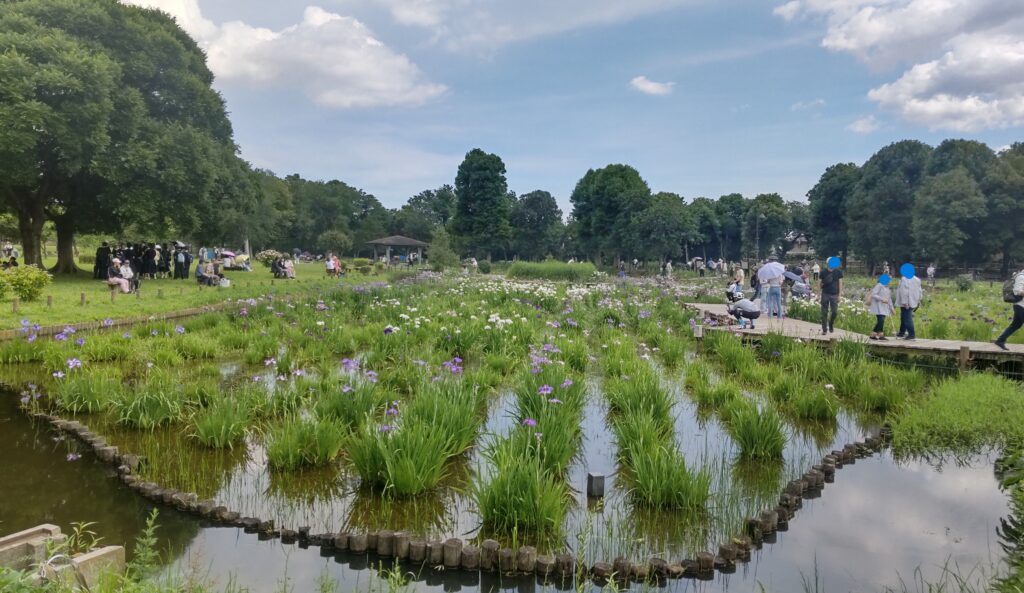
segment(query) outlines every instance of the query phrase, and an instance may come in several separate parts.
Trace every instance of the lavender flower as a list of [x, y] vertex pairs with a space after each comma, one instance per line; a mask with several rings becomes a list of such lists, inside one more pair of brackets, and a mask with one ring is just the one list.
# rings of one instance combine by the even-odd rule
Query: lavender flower
[[567, 378], [562, 382], [563, 383], [559, 386], [564, 389], [569, 387], [573, 385], [573, 381], [569, 378]]
[[82, 368], [82, 361], [76, 358], [71, 358], [66, 361], [67, 366], [69, 369]]
[[175, 332], [179, 334], [184, 334], [186, 333], [186, 329], [182, 326], [181, 327], [180, 325], [175, 327]]
[[66, 460], [70, 462], [79, 460], [82, 456], [78, 453], [72, 452], [67, 454], [66, 459]]
[[545, 384], [539, 387], [538, 392], [541, 395], [550, 395], [553, 391], [553, 387], [547, 384]]
[[534, 427], [537, 425], [537, 421], [535, 419], [531, 418], [527, 418], [522, 421], [521, 425], [528, 427]]

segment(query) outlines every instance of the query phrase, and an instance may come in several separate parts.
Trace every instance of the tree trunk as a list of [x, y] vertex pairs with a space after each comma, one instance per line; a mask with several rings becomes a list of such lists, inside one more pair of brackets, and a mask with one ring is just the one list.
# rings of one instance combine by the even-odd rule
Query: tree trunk
[[34, 201], [29, 198], [27, 199], [28, 207], [25, 199], [19, 200], [21, 207], [17, 208], [18, 223], [23, 252], [23, 260], [25, 265], [35, 265], [42, 268], [42, 230], [44, 222], [44, 213], [41, 205], [35, 207]]
[[56, 228], [57, 246], [57, 264], [49, 271], [54, 274], [77, 274], [79, 270], [75, 262], [74, 253], [74, 227], [72, 222], [64, 216], [54, 218]]

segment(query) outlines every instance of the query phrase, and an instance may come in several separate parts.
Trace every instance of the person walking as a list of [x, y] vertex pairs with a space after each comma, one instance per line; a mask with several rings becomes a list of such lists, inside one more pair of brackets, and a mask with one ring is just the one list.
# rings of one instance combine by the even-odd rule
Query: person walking
[[882, 274], [876, 284], [871, 290], [868, 295], [867, 302], [869, 306], [869, 313], [876, 315], [876, 322], [872, 331], [868, 337], [873, 340], [887, 340], [884, 329], [884, 325], [886, 320], [889, 315], [893, 314], [894, 310], [892, 302], [891, 292], [888, 287], [890, 283], [891, 279], [888, 275]]
[[926, 270], [926, 273], [929, 287], [933, 289], [935, 288], [935, 282], [936, 268], [934, 263], [930, 263]]
[[911, 340], [916, 339], [913, 314], [920, 304], [922, 293], [921, 281], [917, 276], [913, 265], [909, 263], [904, 263], [900, 270], [902, 277], [897, 288], [896, 304], [900, 309], [900, 326], [896, 337]]
[[1003, 298], [1005, 302], [1012, 302], [1013, 317], [1011, 323], [995, 341], [995, 345], [1003, 350], [1007, 350], [1006, 343], [1010, 336], [1018, 330], [1024, 325], [1024, 269], [1015, 273], [1010, 290], [1004, 284]]
[[816, 260], [811, 269], [813, 276], [813, 281], [818, 281], [821, 270], [820, 266]]
[[834, 332], [834, 323], [837, 316], [839, 303], [842, 293], [844, 273], [840, 268], [841, 262], [840, 257], [832, 256], [826, 262], [827, 269], [820, 273], [820, 293], [822, 336]]

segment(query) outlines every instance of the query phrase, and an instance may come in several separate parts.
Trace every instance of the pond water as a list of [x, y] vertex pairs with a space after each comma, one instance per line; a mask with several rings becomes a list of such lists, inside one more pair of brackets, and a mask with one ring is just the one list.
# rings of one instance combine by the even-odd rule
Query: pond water
[[[997, 524], [1009, 513], [1006, 496], [999, 491], [989, 456], [981, 456], [962, 464], [930, 464], [921, 460], [896, 462], [885, 452], [838, 470], [835, 483], [827, 486], [820, 499], [806, 500], [787, 530], [732, 576], [717, 575], [713, 582], [669, 581], [667, 587], [683, 591], [799, 591], [817, 575], [819, 591], [877, 591], [914, 580], [916, 570], [928, 580], [939, 579], [946, 566], [981, 583], [1000, 562]], [[109, 543], [132, 543], [153, 506], [122, 485], [110, 469], [85, 452], [79, 460], [67, 460], [78, 447], [42, 425], [35, 425], [18, 410], [16, 395], [0, 392], [0, 532], [12, 532], [44, 522], [55, 523], [68, 530], [75, 521], [96, 522], [92, 529]], [[373, 572], [365, 557], [340, 556], [321, 557], [319, 548], [304, 549], [274, 541], [262, 541], [237, 529], [204, 526], [194, 517], [161, 508], [159, 533], [168, 571], [196, 573], [221, 585], [233, 582], [257, 593], [278, 591], [285, 580], [296, 591], [314, 590], [323, 573], [340, 582], [339, 591], [368, 590]], [[502, 580], [493, 575], [442, 574], [427, 570], [415, 578], [416, 590], [474, 591], [503, 589], [530, 592], [543, 588], [532, 578]], [[279, 496], [308, 518], [324, 513], [324, 524], [338, 527], [342, 511], [333, 516], [321, 502], [336, 501], [335, 479], [327, 476], [319, 489], [300, 488], [306, 502], [296, 503], [297, 494], [288, 494], [287, 485], [274, 486], [273, 480], [245, 485], [254, 501], [260, 493]], [[677, 412], [677, 439], [688, 460], [697, 449], [710, 456], [730, 454], [727, 446], [707, 448], [704, 443], [717, 442], [715, 420], [703, 421], [682, 401]], [[791, 440], [779, 481], [817, 450], [854, 439], [860, 433], [851, 420], [841, 418], [830, 439], [809, 435]], [[606, 510], [576, 510], [574, 522], [590, 517], [597, 530], [611, 522], [636, 536], [661, 518], [615, 516], [616, 498], [623, 494], [612, 488]], [[570, 480], [580, 488], [586, 459], [610, 474], [614, 466], [597, 460], [614, 458], [614, 441], [602, 430], [588, 431], [581, 459], [570, 471]], [[232, 479], [255, 479], [260, 460], [236, 453], [224, 459], [225, 479], [215, 486], [218, 492], [231, 492]], [[603, 428], [601, 398], [593, 397], [587, 411]], [[447, 517], [460, 495], [453, 489], [450, 500], [440, 500], [441, 516]], [[460, 535], [450, 519], [443, 519], [433, 529]], [[757, 497], [757, 483], [736, 490]], [[500, 414], [492, 414], [492, 428], [500, 427]], [[638, 548], [661, 548], [661, 544], [638, 543]], [[738, 470], [723, 466], [722, 479]], [[500, 411], [503, 401], [499, 395], [492, 406]], [[455, 517], [472, 515], [463, 508]], [[427, 508], [416, 514], [430, 516]]]

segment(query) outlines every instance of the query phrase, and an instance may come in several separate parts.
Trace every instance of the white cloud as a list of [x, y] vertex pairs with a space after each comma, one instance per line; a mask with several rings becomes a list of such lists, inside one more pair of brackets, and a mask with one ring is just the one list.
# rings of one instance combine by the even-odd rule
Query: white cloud
[[650, 80], [645, 76], [641, 75], [634, 78], [630, 81], [630, 86], [636, 90], [645, 94], [663, 96], [672, 93], [675, 82], [657, 82]]
[[433, 31], [435, 40], [451, 49], [481, 48], [492, 49], [511, 43], [588, 27], [620, 23], [651, 14], [695, 4], [703, 0], [520, 0], [513, 2], [481, 2], [477, 0], [349, 0], [367, 6], [384, 5], [396, 21], [404, 25], [424, 27]]
[[801, 10], [801, 4], [799, 0], [793, 0], [782, 5], [778, 6], [773, 10], [773, 14], [781, 17], [787, 21], [793, 20]]
[[966, 132], [1024, 125], [1024, 3], [1020, 0], [794, 0], [777, 8], [775, 13], [789, 20], [798, 16], [821, 17], [828, 23], [821, 46], [833, 51], [850, 53], [875, 70], [905, 69], [896, 80], [871, 90], [867, 97], [907, 121], [936, 130], [942, 129]]
[[823, 98], [817, 98], [817, 99], [806, 101], [799, 101], [791, 105], [790, 109], [795, 112], [798, 111], [804, 111], [815, 110], [825, 106], [826, 102]]
[[240, 21], [227, 22], [219, 26], [202, 17], [197, 0], [125, 0], [132, 4], [161, 9], [176, 17], [181, 25], [207, 51], [209, 67], [221, 81], [248, 86], [273, 86], [299, 88], [316, 103], [329, 107], [346, 108], [421, 104], [444, 93], [445, 86], [428, 82], [417, 66], [404, 55], [396, 52], [377, 39], [363, 23], [354, 18], [333, 13], [314, 6], [306, 8], [301, 22], [277, 31], [250, 25]]
[[869, 134], [879, 129], [880, 125], [874, 115], [861, 118], [849, 124], [845, 129], [858, 134]]

